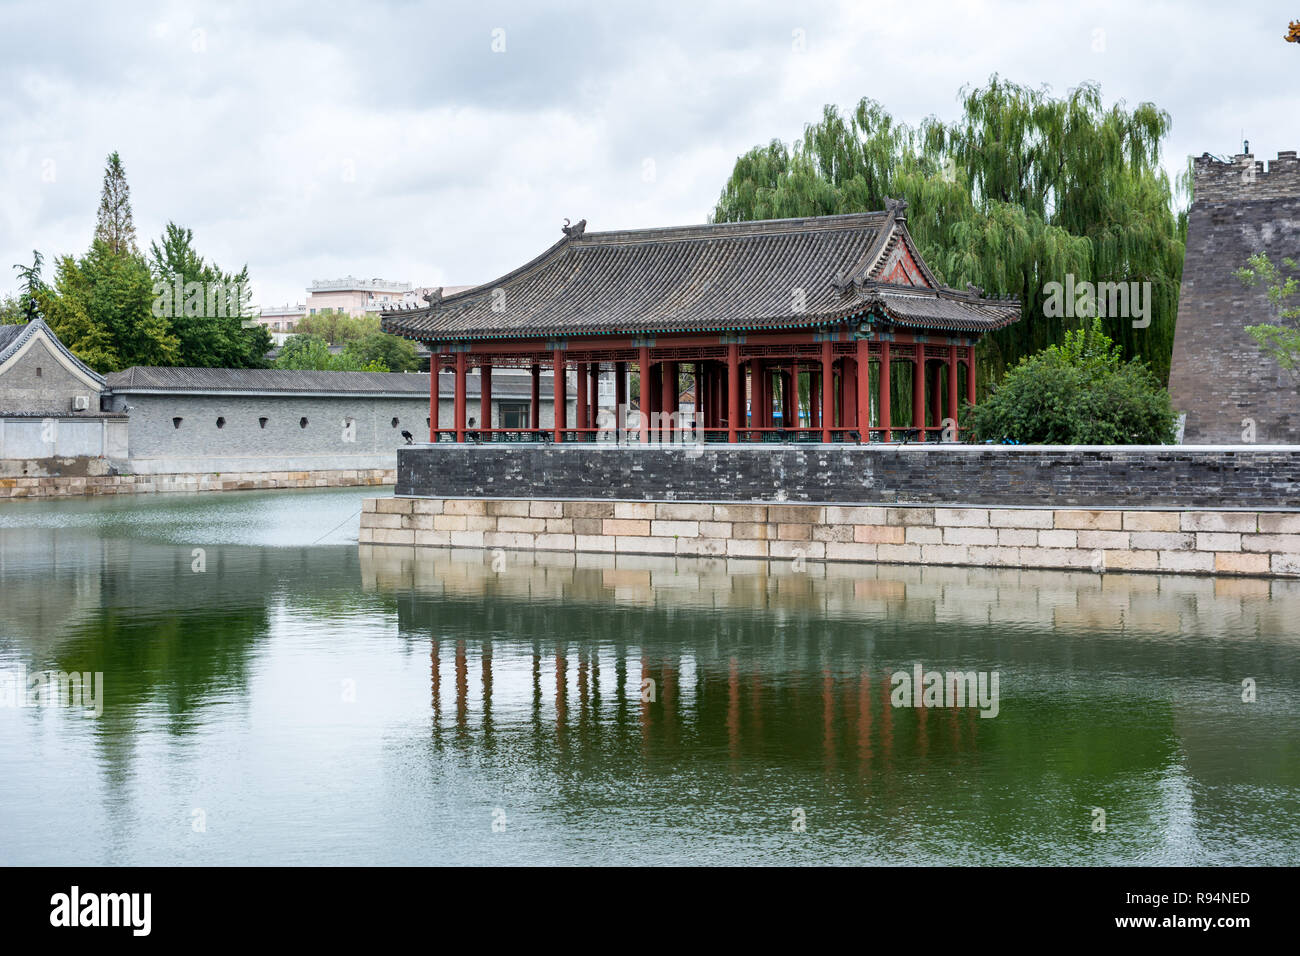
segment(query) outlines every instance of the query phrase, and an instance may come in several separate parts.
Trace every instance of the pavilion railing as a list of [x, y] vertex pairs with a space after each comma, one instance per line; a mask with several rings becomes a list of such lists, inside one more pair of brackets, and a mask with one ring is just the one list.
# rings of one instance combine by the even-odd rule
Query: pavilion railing
[[[854, 427], [835, 427], [827, 430], [832, 444], [886, 444], [939, 443], [947, 441], [943, 426], [908, 426], [885, 428], [872, 426], [865, 430]], [[736, 442], [746, 444], [823, 444], [823, 429], [816, 427], [783, 428], [779, 427], [760, 428], [746, 427], [736, 429]], [[512, 443], [554, 443], [557, 437], [555, 428], [466, 428], [464, 434], [466, 443], [479, 444]], [[724, 444], [729, 442], [731, 433], [727, 427], [686, 429], [663, 427], [649, 430], [649, 444]], [[565, 428], [559, 431], [559, 441], [566, 443], [592, 443], [626, 445], [641, 444], [640, 429]], [[456, 429], [441, 428], [432, 434], [433, 442], [456, 443]]]

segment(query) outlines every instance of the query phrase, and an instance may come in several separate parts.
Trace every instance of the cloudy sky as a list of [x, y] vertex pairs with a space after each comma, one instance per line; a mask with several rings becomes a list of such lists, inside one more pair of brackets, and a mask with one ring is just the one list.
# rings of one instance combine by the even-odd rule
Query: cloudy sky
[[794, 140], [827, 102], [848, 106], [869, 95], [903, 121], [956, 118], [958, 89], [994, 74], [1061, 93], [1085, 81], [1098, 81], [1108, 103], [1152, 101], [1173, 115], [1166, 165], [1177, 171], [1189, 154], [1238, 152], [1243, 129], [1257, 158], [1300, 147], [1300, 46], [1281, 39], [1300, 4], [1283, 0], [1071, 3], [1007, 0], [978, 2], [622, 3], [420, 3], [389, 0], [361, 3], [62, 3], [49, 0], [2, 0], [0, 78], [0, 292], [17, 286], [8, 264], [28, 261], [33, 247], [48, 255], [83, 252], [92, 236], [105, 155], [118, 149], [127, 169], [142, 246], [171, 219], [193, 229], [200, 252], [229, 269], [248, 263], [262, 305], [302, 302], [310, 280], [351, 274], [436, 285], [486, 282], [550, 246], [564, 217], [587, 218], [591, 230], [696, 223], [708, 216], [739, 152], [774, 138]]

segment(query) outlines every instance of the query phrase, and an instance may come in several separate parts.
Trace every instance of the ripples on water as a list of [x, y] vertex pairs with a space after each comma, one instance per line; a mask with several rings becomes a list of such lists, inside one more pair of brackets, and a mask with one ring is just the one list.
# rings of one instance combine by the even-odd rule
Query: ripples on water
[[[0, 508], [0, 673], [46, 670], [104, 672], [105, 712], [96, 720], [66, 708], [0, 708], [0, 863], [744, 863], [1294, 863], [1300, 860], [1297, 657], [1300, 584], [1280, 581], [812, 564], [801, 574], [784, 564], [556, 555], [490, 554], [356, 546], [357, 510], [376, 488], [9, 503]], [[1000, 714], [987, 720], [971, 709], [890, 707], [890, 675], [919, 661], [928, 669], [999, 672]], [[1241, 703], [1242, 679], [1258, 682], [1258, 702]], [[1106, 810], [1106, 833], [1093, 832], [1094, 807]]]

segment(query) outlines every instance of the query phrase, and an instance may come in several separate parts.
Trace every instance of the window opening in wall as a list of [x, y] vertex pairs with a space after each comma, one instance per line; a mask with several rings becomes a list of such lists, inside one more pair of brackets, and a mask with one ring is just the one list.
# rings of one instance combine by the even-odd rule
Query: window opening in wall
[[299, 426], [304, 429], [308, 426], [308, 420], [305, 416], [300, 418]]
[[172, 421], [175, 429], [179, 429], [180, 426], [183, 420], [182, 417], [173, 417]]
[[225, 422], [226, 424], [224, 417], [218, 417], [216, 421], [216, 428], [220, 429], [224, 428]]
[[36, 367], [35, 372], [36, 377], [42, 377], [43, 373], [42, 367]]
[[259, 427], [263, 429], [266, 427], [268, 421], [268, 417], [259, 417], [258, 422], [259, 420]]

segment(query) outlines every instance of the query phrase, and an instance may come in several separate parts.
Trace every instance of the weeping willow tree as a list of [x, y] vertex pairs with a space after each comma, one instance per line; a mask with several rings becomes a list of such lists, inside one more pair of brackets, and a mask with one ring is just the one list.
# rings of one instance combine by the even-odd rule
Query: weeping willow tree
[[[1062, 316], [1047, 307], [1053, 283], [1135, 283], [1151, 292], [1146, 316], [1105, 316], [1102, 326], [1126, 358], [1143, 357], [1162, 382], [1167, 381], [1186, 233], [1186, 212], [1180, 210], [1190, 179], [1171, 183], [1160, 162], [1160, 144], [1170, 130], [1170, 116], [1147, 102], [1129, 111], [1120, 103], [1106, 109], [1098, 86], [1086, 83], [1061, 98], [993, 76], [985, 87], [962, 89], [962, 116], [950, 125], [929, 117], [915, 127], [897, 122], [878, 103], [864, 98], [848, 117], [830, 105], [791, 147], [776, 139], [739, 157], [714, 211], [713, 221], [736, 221], [883, 210], [888, 196], [908, 200], [908, 227], [929, 265], [946, 284], [960, 289], [970, 282], [991, 295], [1013, 295], [1022, 301], [1022, 321], [985, 338], [976, 355], [984, 388], [1025, 356], [1064, 341], [1065, 332], [1092, 324], [1089, 313]], [[901, 405], [908, 406], [910, 386], [903, 374], [894, 383]]]

